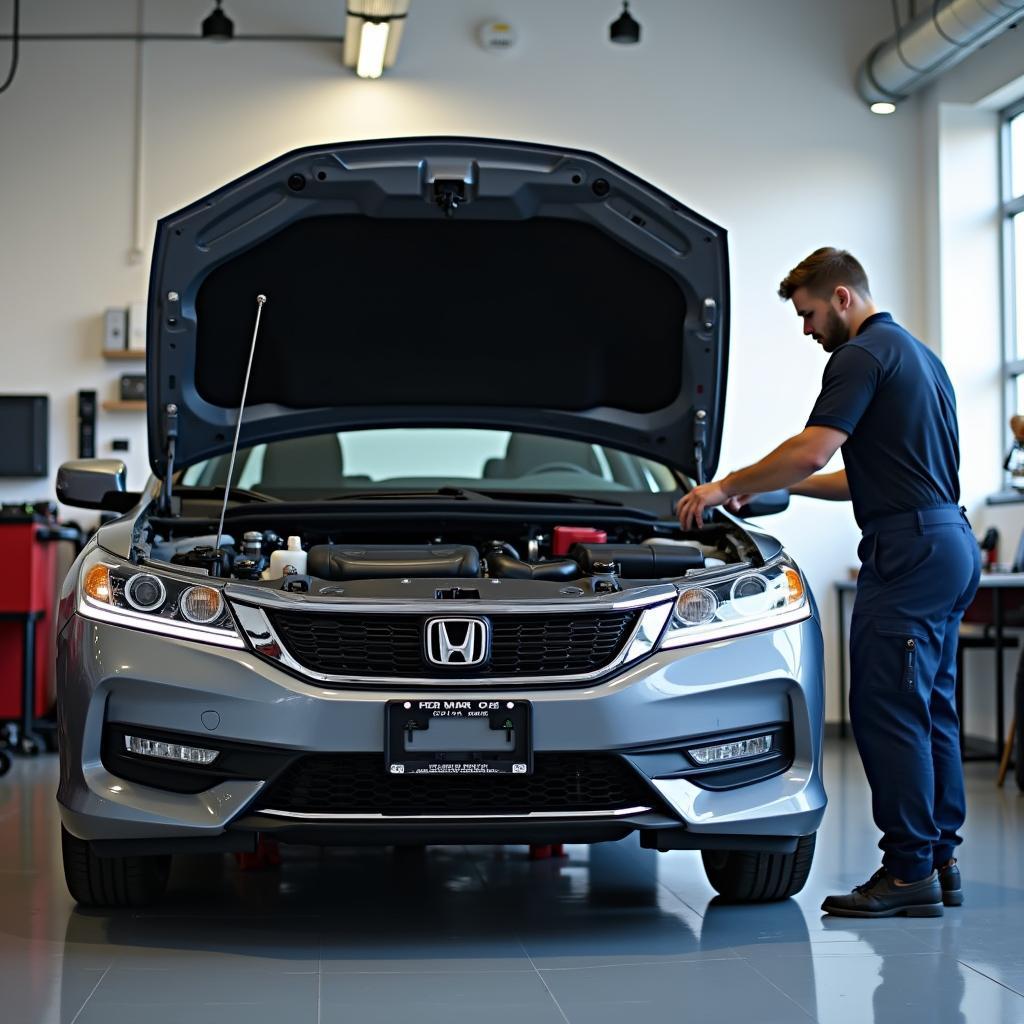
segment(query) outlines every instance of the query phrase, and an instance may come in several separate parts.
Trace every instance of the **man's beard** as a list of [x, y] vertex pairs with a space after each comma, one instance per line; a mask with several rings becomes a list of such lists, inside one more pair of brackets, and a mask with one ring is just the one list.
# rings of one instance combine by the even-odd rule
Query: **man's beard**
[[821, 343], [825, 352], [832, 353], [843, 344], [849, 340], [850, 335], [849, 328], [834, 309], [829, 308], [828, 317], [824, 333], [820, 337]]

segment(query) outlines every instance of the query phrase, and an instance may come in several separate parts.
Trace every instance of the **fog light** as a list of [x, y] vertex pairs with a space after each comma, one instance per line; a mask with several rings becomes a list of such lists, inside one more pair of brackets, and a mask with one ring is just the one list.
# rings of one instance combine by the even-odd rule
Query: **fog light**
[[205, 748], [195, 747], [125, 735], [125, 749], [134, 754], [208, 766], [217, 758], [219, 751]]
[[691, 749], [687, 752], [700, 765], [712, 764], [769, 753], [773, 746], [773, 737], [771, 734], [722, 744]]
[[182, 594], [180, 602], [180, 609], [185, 618], [196, 624], [207, 624], [216, 620], [221, 613], [222, 607], [222, 600], [220, 591], [214, 588], [203, 586], [194, 586], [189, 588]]
[[676, 602], [676, 616], [687, 625], [698, 625], [710, 622], [714, 619], [718, 608], [718, 601], [715, 595], [711, 590], [703, 588], [693, 588], [682, 592]]

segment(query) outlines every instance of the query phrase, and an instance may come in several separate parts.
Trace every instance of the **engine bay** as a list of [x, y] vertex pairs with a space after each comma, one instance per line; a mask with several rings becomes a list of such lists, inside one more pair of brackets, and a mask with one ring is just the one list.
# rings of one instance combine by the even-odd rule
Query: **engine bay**
[[328, 531], [317, 525], [303, 529], [287, 523], [287, 535], [270, 527], [225, 533], [218, 547], [215, 536], [182, 529], [180, 520], [172, 534], [155, 533], [145, 560], [266, 589], [326, 596], [407, 597], [463, 600], [494, 596], [493, 585], [503, 583], [502, 596], [593, 595], [663, 582], [724, 565], [762, 562], [755, 544], [745, 531], [732, 523], [714, 523], [696, 531], [666, 530], [662, 524], [638, 525], [523, 525], [517, 531], [489, 529], [486, 522], [440, 532], [402, 531], [398, 537], [392, 523]]

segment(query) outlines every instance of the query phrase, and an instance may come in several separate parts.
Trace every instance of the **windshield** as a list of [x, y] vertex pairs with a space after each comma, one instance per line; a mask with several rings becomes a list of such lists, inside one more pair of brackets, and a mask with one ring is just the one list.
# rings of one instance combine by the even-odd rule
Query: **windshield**
[[[340, 497], [350, 493], [435, 490], [444, 486], [484, 491], [593, 492], [657, 493], [674, 491], [680, 486], [672, 471], [659, 463], [600, 445], [540, 435], [487, 429], [447, 428], [396, 428], [335, 432], [267, 443], [238, 451], [232, 485], [286, 500]], [[225, 486], [230, 456], [223, 454], [188, 467], [179, 478], [184, 486]]]

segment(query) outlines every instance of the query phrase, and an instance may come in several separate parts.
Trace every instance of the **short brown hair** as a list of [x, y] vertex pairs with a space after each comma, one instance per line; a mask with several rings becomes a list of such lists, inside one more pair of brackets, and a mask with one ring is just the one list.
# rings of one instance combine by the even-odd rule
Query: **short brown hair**
[[867, 276], [861, 263], [847, 251], [829, 247], [823, 247], [818, 249], [793, 268], [780, 284], [778, 294], [784, 300], [789, 300], [797, 289], [805, 287], [818, 297], [828, 297], [840, 284], [853, 289], [862, 297], [870, 297], [870, 291]]

